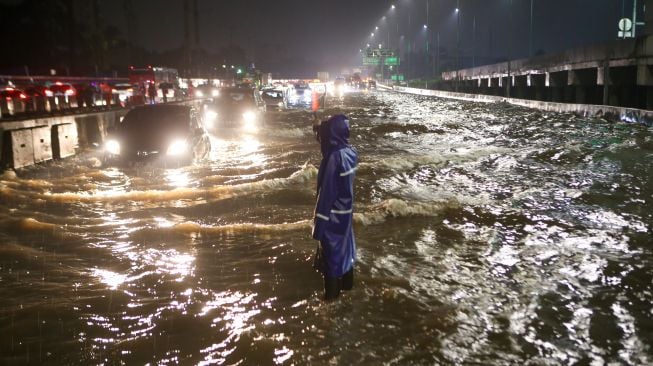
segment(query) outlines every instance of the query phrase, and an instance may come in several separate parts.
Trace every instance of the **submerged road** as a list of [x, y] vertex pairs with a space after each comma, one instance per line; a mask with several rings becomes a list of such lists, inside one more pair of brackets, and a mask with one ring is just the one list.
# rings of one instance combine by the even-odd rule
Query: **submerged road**
[[94, 152], [0, 176], [0, 358], [3, 364], [232, 364], [255, 365], [294, 364], [380, 365], [485, 364], [617, 364], [640, 365], [653, 363], [653, 131], [645, 126], [547, 113], [500, 104], [481, 104], [390, 93], [351, 93], [327, 100], [327, 113], [345, 112], [352, 120], [352, 141], [362, 158], [356, 180], [355, 230], [358, 248], [355, 288], [335, 303], [321, 303], [321, 277], [310, 266], [315, 244], [310, 237], [319, 149], [310, 129], [309, 112], [297, 110], [269, 114], [266, 128], [253, 133], [226, 129], [212, 136], [213, 150], [207, 162], [179, 169], [104, 167]]

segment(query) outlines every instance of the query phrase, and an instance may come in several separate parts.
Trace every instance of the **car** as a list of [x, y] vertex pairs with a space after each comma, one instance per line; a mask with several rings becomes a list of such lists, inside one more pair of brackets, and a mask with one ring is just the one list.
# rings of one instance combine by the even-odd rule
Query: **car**
[[220, 127], [231, 127], [242, 128], [248, 131], [255, 131], [260, 127], [263, 122], [263, 115], [266, 110], [266, 106], [261, 98], [258, 90], [250, 88], [234, 87], [229, 87], [220, 89], [219, 96], [210, 101], [203, 104], [204, 119], [208, 129], [217, 129]]
[[117, 83], [112, 86], [112, 94], [117, 95], [119, 102], [121, 106], [125, 106], [129, 104], [134, 94], [134, 89], [132, 85], [128, 83]]
[[72, 85], [75, 87], [77, 94], [77, 101], [79, 107], [91, 107], [104, 104], [103, 103], [102, 91], [99, 84], [100, 83], [93, 82], [89, 83], [79, 83]]
[[47, 83], [46, 85], [51, 94], [54, 98], [55, 104], [57, 108], [68, 108], [76, 106], [76, 90], [73, 85], [69, 83], [64, 83], [58, 81], [54, 83]]
[[281, 88], [263, 88], [260, 93], [262, 99], [266, 105], [266, 110], [284, 110], [287, 106], [287, 93], [285, 89]]
[[21, 113], [26, 110], [26, 106], [27, 94], [23, 90], [10, 86], [0, 87], [0, 100], [2, 100], [0, 107], [2, 110], [1, 114], [5, 114], [12, 115], [16, 113]]
[[197, 98], [209, 98], [218, 97], [220, 92], [218, 87], [208, 84], [204, 84], [197, 86], [194, 90], [194, 97]]
[[377, 88], [377, 84], [375, 80], [368, 80], [368, 88], [371, 89], [375, 89]]
[[193, 106], [172, 104], [157, 104], [136, 107], [128, 112], [119, 124], [110, 130], [104, 146], [105, 152], [104, 160], [108, 163], [149, 163], [167, 166], [175, 166], [186, 165], [206, 158], [210, 152], [211, 146], [210, 140], [199, 114]]

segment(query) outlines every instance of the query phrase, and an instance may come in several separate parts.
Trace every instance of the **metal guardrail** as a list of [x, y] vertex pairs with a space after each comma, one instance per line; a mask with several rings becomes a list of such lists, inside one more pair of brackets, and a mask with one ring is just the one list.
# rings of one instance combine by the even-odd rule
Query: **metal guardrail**
[[0, 122], [20, 120], [83, 113], [96, 112], [131, 107], [138, 104], [129, 102], [121, 102], [117, 94], [99, 94], [91, 96], [70, 96], [60, 95], [48, 97], [32, 97], [23, 99], [9, 98], [0, 98]]

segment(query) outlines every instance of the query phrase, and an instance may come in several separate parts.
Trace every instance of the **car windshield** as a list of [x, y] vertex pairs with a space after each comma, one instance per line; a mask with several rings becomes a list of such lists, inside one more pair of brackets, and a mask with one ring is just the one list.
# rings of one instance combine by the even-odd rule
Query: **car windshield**
[[121, 125], [120, 129], [124, 132], [131, 135], [148, 136], [160, 133], [167, 134], [173, 132], [184, 133], [188, 132], [190, 124], [189, 114], [187, 108], [169, 108], [147, 107], [142, 107], [130, 111], [125, 117]]
[[227, 105], [255, 105], [255, 101], [254, 99], [253, 92], [248, 89], [234, 88], [232, 89], [223, 89], [219, 96], [221, 97], [216, 100], [216, 104]]
[[263, 95], [264, 97], [277, 98], [282, 98], [283, 96], [283, 92], [278, 90], [265, 90], [263, 91]]

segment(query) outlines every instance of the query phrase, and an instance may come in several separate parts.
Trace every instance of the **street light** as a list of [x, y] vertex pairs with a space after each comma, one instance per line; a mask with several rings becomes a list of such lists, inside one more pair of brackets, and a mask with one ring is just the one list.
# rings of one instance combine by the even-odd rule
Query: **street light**
[[425, 23], [423, 26], [424, 29], [427, 29], [428, 27]]
[[374, 37], [374, 32], [372, 32], [371, 35], [371, 37]]
[[394, 4], [392, 4], [391, 7], [391, 9], [395, 9], [396, 8]]

